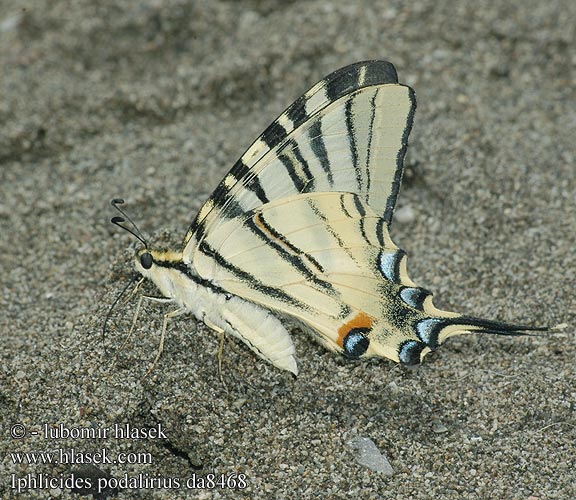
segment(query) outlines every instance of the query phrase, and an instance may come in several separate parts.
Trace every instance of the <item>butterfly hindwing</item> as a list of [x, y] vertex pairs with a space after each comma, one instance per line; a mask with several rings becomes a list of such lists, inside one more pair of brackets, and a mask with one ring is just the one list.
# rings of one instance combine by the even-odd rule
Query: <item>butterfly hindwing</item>
[[[457, 316], [435, 309], [431, 302], [431, 295], [414, 284], [406, 273], [405, 254], [391, 241], [385, 221], [354, 193], [311, 193], [295, 195], [254, 209], [243, 217], [224, 223], [206, 237], [194, 265], [201, 275], [210, 274], [213, 281], [230, 292], [295, 319], [309, 330], [317, 334], [326, 346], [353, 357], [382, 355], [398, 361], [401, 344], [409, 340], [427, 348], [418, 335], [417, 324], [433, 315], [438, 318]], [[346, 340], [352, 331], [365, 340], [364, 350], [359, 354], [346, 345]]]

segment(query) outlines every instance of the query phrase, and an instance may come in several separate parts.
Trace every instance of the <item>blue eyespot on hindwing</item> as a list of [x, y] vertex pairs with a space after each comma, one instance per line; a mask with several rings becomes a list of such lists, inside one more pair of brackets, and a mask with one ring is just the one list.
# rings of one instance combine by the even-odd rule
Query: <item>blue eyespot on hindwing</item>
[[379, 269], [384, 278], [394, 283], [400, 283], [400, 268], [402, 260], [406, 255], [404, 251], [400, 249], [393, 251], [381, 251], [378, 260]]
[[407, 305], [416, 309], [420, 310], [424, 310], [424, 303], [427, 297], [431, 295], [429, 291], [419, 287], [406, 287], [401, 289], [400, 293], [400, 297], [403, 302]]
[[426, 318], [419, 321], [416, 325], [417, 336], [432, 349], [436, 349], [438, 346], [438, 339], [440, 331], [449, 323], [445, 319], [435, 318]]
[[402, 343], [399, 348], [398, 351], [399, 360], [402, 365], [409, 366], [415, 366], [420, 364], [421, 360], [421, 353], [426, 346], [421, 342], [414, 340], [409, 340]]
[[367, 351], [370, 341], [366, 334], [371, 330], [364, 328], [357, 328], [351, 330], [344, 339], [343, 343], [344, 355], [352, 359], [358, 359]]

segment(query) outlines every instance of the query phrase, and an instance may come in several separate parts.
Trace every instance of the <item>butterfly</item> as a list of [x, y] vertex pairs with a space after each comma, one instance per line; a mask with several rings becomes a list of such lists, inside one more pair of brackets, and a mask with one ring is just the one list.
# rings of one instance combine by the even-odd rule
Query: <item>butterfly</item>
[[114, 217], [111, 221], [138, 237], [145, 245], [135, 253], [135, 270], [152, 281], [166, 299], [178, 308], [164, 317], [163, 340], [168, 318], [189, 312], [215, 331], [237, 337], [262, 358], [278, 368], [298, 374], [294, 344], [285, 322], [294, 322], [328, 348], [353, 359], [381, 356], [410, 367], [416, 365], [453, 335], [476, 333], [519, 335], [542, 328], [509, 324], [441, 310], [433, 305], [432, 294], [409, 279], [406, 266], [406, 253], [393, 243], [389, 231], [403, 173], [403, 164], [416, 106], [414, 90], [398, 82], [396, 68], [387, 61], [356, 62], [325, 77], [287, 108], [242, 155], [200, 210], [190, 226], [180, 249], [171, 251], [152, 250], [140, 233], [123, 226], [126, 215], [118, 206], [123, 200], [112, 201], [124, 217]]

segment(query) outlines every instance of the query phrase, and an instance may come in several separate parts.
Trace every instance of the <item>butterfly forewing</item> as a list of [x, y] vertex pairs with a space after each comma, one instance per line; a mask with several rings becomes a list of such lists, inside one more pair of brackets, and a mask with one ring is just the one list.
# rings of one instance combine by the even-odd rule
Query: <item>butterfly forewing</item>
[[227, 220], [239, 217], [251, 210], [267, 203], [299, 193], [322, 192], [355, 192], [389, 223], [402, 177], [402, 165], [415, 106], [413, 91], [408, 87], [398, 84], [395, 70], [391, 64], [383, 61], [372, 61], [353, 65], [338, 71], [321, 81], [285, 111], [246, 152], [227, 175], [200, 211], [186, 238], [185, 258], [193, 261], [193, 254], [202, 237]]

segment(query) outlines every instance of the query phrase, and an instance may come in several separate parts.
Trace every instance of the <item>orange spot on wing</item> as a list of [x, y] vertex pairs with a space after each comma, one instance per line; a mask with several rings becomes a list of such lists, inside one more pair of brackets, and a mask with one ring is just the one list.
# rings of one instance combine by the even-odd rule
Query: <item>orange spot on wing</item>
[[262, 218], [262, 214], [258, 214], [254, 219], [255, 224], [272, 240], [284, 248], [288, 252], [294, 253], [292, 249], [287, 245], [285, 240], [272, 232], [268, 226], [267, 226]]
[[264, 224], [260, 214], [259, 214], [254, 217], [254, 220], [257, 226], [264, 232], [270, 234], [268, 230]]
[[372, 318], [364, 312], [360, 312], [352, 318], [338, 329], [338, 337], [337, 344], [343, 348], [343, 344], [344, 340], [350, 331], [354, 329], [360, 328], [371, 329], [373, 322], [373, 318]]

